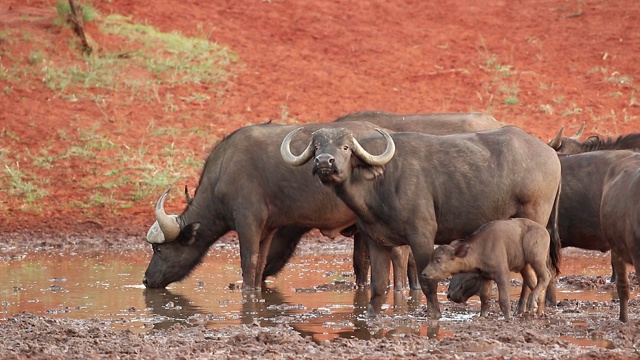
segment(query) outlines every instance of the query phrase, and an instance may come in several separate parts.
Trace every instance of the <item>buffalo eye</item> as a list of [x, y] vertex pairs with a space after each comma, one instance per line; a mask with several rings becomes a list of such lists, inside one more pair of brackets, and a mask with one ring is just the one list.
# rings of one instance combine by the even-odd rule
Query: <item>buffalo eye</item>
[[159, 255], [161, 254], [161, 250], [158, 246], [154, 244], [152, 247], [153, 247], [154, 254], [155, 253]]
[[345, 145], [343, 146], [343, 150], [347, 151], [348, 149], [349, 151], [349, 146]]

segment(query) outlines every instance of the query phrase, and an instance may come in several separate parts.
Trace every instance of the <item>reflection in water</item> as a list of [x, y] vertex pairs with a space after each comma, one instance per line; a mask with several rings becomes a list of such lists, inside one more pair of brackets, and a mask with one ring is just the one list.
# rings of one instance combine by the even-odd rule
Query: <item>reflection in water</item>
[[[348, 284], [353, 281], [350, 255], [347, 251], [322, 254], [298, 254], [278, 277], [269, 281], [269, 287], [261, 292], [237, 290], [241, 275], [237, 247], [227, 245], [223, 247], [214, 247], [203, 263], [189, 278], [166, 289], [145, 289], [140, 282], [151, 255], [146, 251], [114, 250], [87, 253], [67, 252], [47, 252], [29, 253], [14, 257], [3, 257], [0, 261], [0, 321], [16, 313], [25, 311], [54, 317], [124, 319], [117, 327], [146, 332], [151, 328], [165, 329], [179, 323], [186, 326], [199, 325], [215, 328], [238, 324], [269, 326], [286, 325], [318, 342], [337, 338], [360, 339], [389, 338], [405, 334], [412, 334], [440, 339], [453, 334], [445, 328], [448, 321], [468, 321], [478, 313], [466, 306], [460, 312], [448, 310], [441, 321], [429, 321], [424, 314], [424, 297], [421, 291], [390, 291], [383, 312], [375, 317], [368, 317], [369, 290], [351, 288]], [[611, 293], [590, 291], [572, 292], [563, 289], [558, 298], [611, 301]], [[608, 258], [585, 258], [589, 272], [607, 275], [610, 270]], [[569, 258], [562, 272], [569, 273], [573, 261]], [[446, 288], [441, 285], [439, 292], [444, 305]], [[519, 289], [513, 286], [512, 296], [514, 300], [518, 297]], [[578, 261], [574, 266], [582, 271], [587, 268]], [[589, 340], [592, 345], [599, 340]], [[607, 347], [603, 342], [596, 345]]]
[[155, 315], [160, 318], [154, 320], [153, 329], [166, 329], [178, 323], [182, 324], [186, 326], [198, 324], [188, 320], [195, 315], [204, 312], [201, 308], [195, 305], [186, 297], [182, 295], [174, 293], [170, 290], [166, 289], [144, 289], [143, 294], [146, 306]]

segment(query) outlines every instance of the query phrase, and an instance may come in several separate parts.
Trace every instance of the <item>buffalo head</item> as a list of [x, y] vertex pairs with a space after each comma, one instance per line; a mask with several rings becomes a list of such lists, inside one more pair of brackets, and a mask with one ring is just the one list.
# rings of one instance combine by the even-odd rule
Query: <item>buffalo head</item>
[[173, 282], [180, 281], [187, 277], [192, 270], [201, 262], [206, 250], [196, 244], [196, 234], [199, 227], [199, 223], [184, 224], [180, 215], [167, 215], [164, 209], [164, 201], [170, 190], [169, 188], [160, 197], [155, 206], [156, 221], [149, 230], [147, 234], [147, 241], [152, 244], [153, 256], [143, 278], [143, 284], [148, 288], [163, 288]]
[[471, 297], [480, 293], [484, 280], [478, 273], [461, 273], [453, 276], [450, 281], [447, 292], [447, 299], [457, 303], [464, 303]]
[[351, 131], [343, 128], [325, 128], [315, 131], [310, 142], [302, 154], [296, 156], [291, 152], [290, 145], [292, 138], [303, 128], [299, 128], [289, 133], [284, 139], [281, 145], [281, 155], [286, 163], [293, 166], [300, 166], [314, 158], [313, 174], [318, 176], [323, 183], [343, 183], [349, 176], [351, 168], [355, 167], [361, 162], [370, 166], [382, 166], [391, 160], [395, 153], [395, 143], [389, 134], [380, 129], [375, 129], [386, 138], [386, 149], [381, 155], [373, 155], [366, 151], [356, 139]]
[[574, 154], [582, 152], [581, 150], [582, 144], [580, 141], [584, 128], [585, 123], [582, 123], [578, 130], [573, 136], [569, 137], [563, 137], [564, 127], [561, 127], [557, 134], [555, 138], [549, 141], [548, 145], [554, 149], [557, 153], [562, 154]]

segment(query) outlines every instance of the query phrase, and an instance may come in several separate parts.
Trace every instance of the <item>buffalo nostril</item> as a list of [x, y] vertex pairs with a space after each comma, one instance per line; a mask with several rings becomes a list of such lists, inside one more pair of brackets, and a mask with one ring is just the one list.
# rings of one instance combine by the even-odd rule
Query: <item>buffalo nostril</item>
[[147, 276], [144, 276], [142, 281], [143, 285], [147, 286], [148, 285], [148, 281], [146, 277]]

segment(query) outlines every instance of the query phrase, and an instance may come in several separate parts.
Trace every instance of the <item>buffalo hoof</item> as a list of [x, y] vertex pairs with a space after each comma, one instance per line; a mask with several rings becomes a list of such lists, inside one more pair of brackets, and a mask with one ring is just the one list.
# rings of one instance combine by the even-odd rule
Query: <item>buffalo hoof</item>
[[429, 308], [427, 310], [427, 315], [429, 319], [436, 320], [441, 318], [442, 316], [441, 312], [439, 309]]

